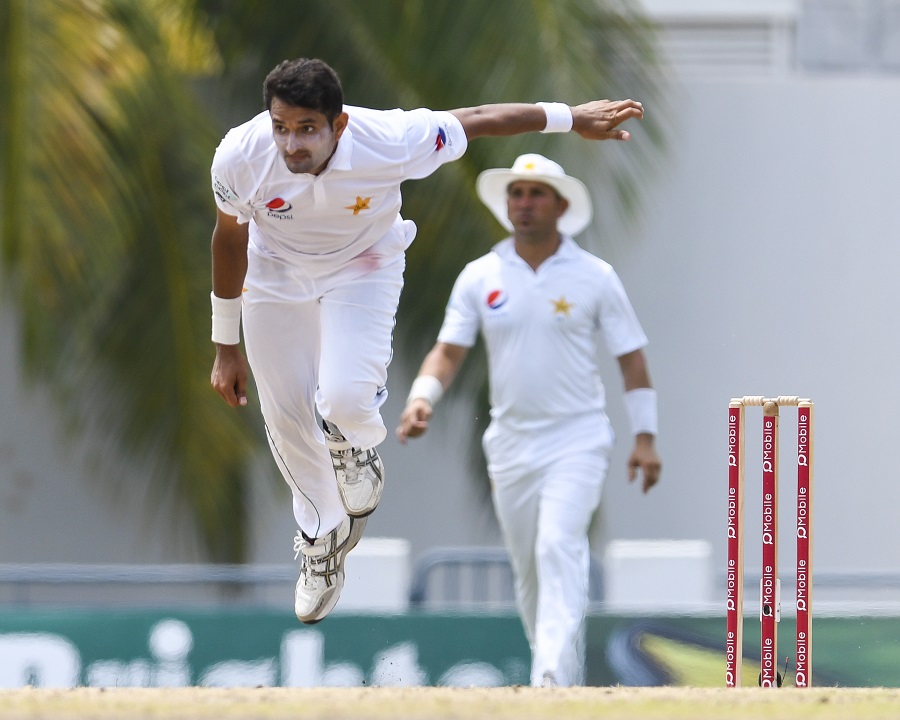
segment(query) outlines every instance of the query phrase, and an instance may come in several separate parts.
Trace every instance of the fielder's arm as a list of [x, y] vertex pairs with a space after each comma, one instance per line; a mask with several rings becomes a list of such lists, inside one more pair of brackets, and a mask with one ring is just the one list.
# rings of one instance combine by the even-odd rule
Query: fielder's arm
[[642, 490], [646, 493], [658, 482], [661, 469], [661, 463], [654, 445], [655, 436], [657, 431], [656, 408], [656, 395], [652, 388], [645, 354], [639, 349], [618, 357], [623, 378], [625, 393], [625, 404], [634, 430], [635, 444], [628, 461], [629, 481], [635, 481], [639, 469], [643, 476]]
[[396, 433], [401, 443], [405, 443], [408, 438], [419, 437], [427, 431], [429, 422], [433, 414], [433, 407], [440, 398], [444, 391], [449, 388], [456, 376], [468, 352], [468, 348], [439, 341], [428, 354], [424, 360], [411, 390]]

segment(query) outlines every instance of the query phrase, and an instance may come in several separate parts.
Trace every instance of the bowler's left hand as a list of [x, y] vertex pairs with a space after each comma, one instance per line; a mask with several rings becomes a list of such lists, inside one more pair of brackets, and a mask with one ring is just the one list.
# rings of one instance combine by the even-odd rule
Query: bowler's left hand
[[573, 121], [573, 130], [586, 139], [593, 140], [626, 140], [630, 139], [630, 133], [618, 127], [628, 119], [642, 119], [644, 112], [641, 102], [628, 99], [619, 101], [597, 100], [572, 107]]

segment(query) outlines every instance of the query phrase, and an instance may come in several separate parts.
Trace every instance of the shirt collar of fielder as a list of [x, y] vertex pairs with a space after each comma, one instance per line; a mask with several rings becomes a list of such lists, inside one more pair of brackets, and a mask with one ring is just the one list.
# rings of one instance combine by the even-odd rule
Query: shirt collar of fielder
[[[561, 240], [560, 244], [555, 253], [548, 258], [545, 262], [549, 262], [570, 260], [575, 259], [579, 245], [569, 236], [560, 233]], [[492, 249], [504, 262], [511, 262], [520, 261], [524, 262], [515, 250], [514, 239], [511, 235], [494, 245]]]

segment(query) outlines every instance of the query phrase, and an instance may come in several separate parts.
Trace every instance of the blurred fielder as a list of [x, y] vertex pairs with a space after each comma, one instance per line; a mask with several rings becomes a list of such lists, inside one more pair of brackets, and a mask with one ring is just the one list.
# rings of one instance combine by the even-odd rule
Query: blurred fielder
[[468, 264], [456, 280], [436, 345], [427, 355], [412, 386], [397, 432], [402, 443], [425, 432], [437, 401], [452, 382], [480, 330], [484, 337], [489, 365], [491, 421], [483, 439], [496, 513], [515, 575], [518, 606], [532, 652], [531, 685], [565, 686], [583, 683], [583, 669], [578, 650], [588, 598], [590, 552], [587, 531], [600, 499], [615, 434], [605, 413], [605, 393], [598, 366], [598, 343], [602, 340], [618, 361], [624, 382], [624, 398], [635, 440], [628, 463], [632, 481], [641, 471], [644, 493], [657, 483], [661, 466], [654, 445], [657, 428], [657, 403], [643, 350], [647, 340], [619, 279], [611, 265], [581, 249], [572, 238], [589, 225], [593, 213], [588, 189], [554, 162], [534, 153], [518, 157], [511, 169], [485, 170], [477, 180], [477, 194], [511, 235], [484, 256]]

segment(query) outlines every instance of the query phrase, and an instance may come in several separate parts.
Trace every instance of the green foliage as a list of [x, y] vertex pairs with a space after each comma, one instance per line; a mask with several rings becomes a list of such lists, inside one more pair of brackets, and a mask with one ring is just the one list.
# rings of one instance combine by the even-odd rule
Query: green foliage
[[[208, 380], [213, 348], [208, 340], [209, 238], [214, 211], [208, 188], [208, 165], [218, 134], [189, 91], [187, 71], [169, 61], [173, 30], [164, 13], [177, 6], [170, 2], [47, 0], [37, 3], [14, 0], [0, 29], [0, 44], [8, 48], [2, 93], [12, 109], [2, 137], [8, 163], [3, 164], [3, 273], [5, 294], [18, 307], [23, 337], [23, 365], [34, 379], [51, 384], [72, 428], [96, 424], [113, 450], [154, 470], [147, 496], [156, 500], [170, 495], [189, 505], [212, 559], [234, 561], [243, 557], [245, 526], [243, 515], [247, 460], [255, 445], [247, 427], [210, 390]], [[182, 60], [191, 39], [178, 37]], [[120, 475], [108, 467], [108, 481], [114, 487]], [[4, 45], [14, 35], [26, 36], [27, 42]]]
[[[629, 128], [636, 137], [626, 148], [605, 148], [571, 136], [533, 136], [475, 141], [462, 160], [405, 189], [404, 214], [419, 224], [419, 236], [409, 252], [406, 288], [398, 316], [398, 348], [415, 365], [433, 341], [453, 279], [465, 263], [486, 251], [503, 233], [474, 196], [474, 177], [486, 167], [509, 166], [518, 153], [538, 150], [560, 158], [570, 172], [594, 183], [605, 207], [638, 208], [639, 191], [662, 141], [659, 74], [651, 31], [625, 0], [305, 0], [253, 3], [236, 0], [8, 0], [0, 5], [0, 269], [3, 297], [16, 307], [23, 343], [22, 365], [33, 380], [50, 384], [73, 428], [96, 423], [113, 449], [153, 469], [148, 492], [177, 498], [191, 509], [211, 558], [237, 562], [245, 551], [247, 464], [263, 445], [257, 416], [227, 410], [207, 384], [214, 350], [209, 342], [209, 239], [215, 216], [207, 168], [223, 131], [260, 110], [262, 78], [279, 60], [300, 55], [322, 57], [340, 72], [349, 104], [447, 109], [489, 102], [555, 100], [576, 103], [600, 97], [638, 97], [648, 106], [648, 119]], [[485, 360], [476, 353], [456, 391], [479, 389], [484, 407]]]

